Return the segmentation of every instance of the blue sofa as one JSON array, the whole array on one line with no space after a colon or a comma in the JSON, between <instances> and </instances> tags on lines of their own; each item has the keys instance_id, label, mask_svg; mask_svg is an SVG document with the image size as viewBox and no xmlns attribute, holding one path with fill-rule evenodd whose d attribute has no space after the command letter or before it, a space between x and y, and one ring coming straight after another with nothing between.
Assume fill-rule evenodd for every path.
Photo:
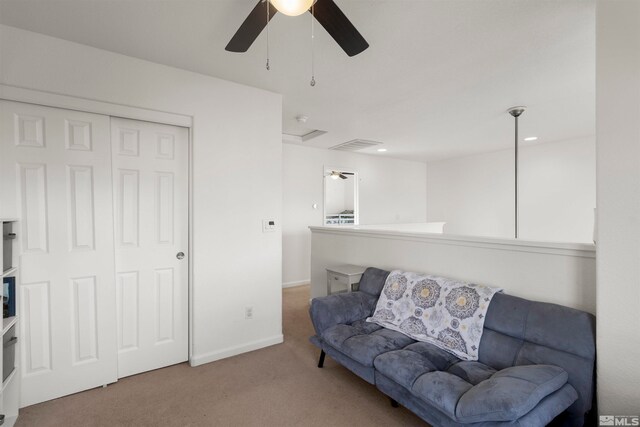
<instances>
[{"instance_id":1,"label":"blue sofa","mask_svg":"<svg viewBox=\"0 0 640 427\"><path fill-rule=\"evenodd\" d=\"M312 299L310 314L316 334L309 340L321 350L318 367L322 367L326 354L386 394L394 406L400 403L433 426L543 426L550 425L585 426L585 416L591 409L594 400L595 318L589 313L553 304L532 301L500 293L494 296L486 317L477 361L463 361L431 344L415 341L405 335L365 321L373 312L389 272L369 267L364 273L357 292L339 294Z\"/></svg>"}]
</instances>

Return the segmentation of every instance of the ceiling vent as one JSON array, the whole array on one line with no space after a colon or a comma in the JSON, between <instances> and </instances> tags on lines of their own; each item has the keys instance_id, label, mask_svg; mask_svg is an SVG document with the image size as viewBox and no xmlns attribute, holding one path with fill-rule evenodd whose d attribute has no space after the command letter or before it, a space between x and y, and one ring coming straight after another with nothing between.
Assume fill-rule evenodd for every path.
<instances>
[{"instance_id":1,"label":"ceiling vent","mask_svg":"<svg viewBox=\"0 0 640 427\"><path fill-rule=\"evenodd\" d=\"M317 130L310 131L304 131L306 132L298 135L296 134L290 134L284 133L282 134L283 142L287 142L298 143L306 142L314 138L316 138L327 133L327 131Z\"/></svg>"},{"instance_id":2,"label":"ceiling vent","mask_svg":"<svg viewBox=\"0 0 640 427\"><path fill-rule=\"evenodd\" d=\"M329 148L330 150L349 151L357 151L383 144L381 142L359 139L355 139L350 141L343 143L337 145Z\"/></svg>"},{"instance_id":3,"label":"ceiling vent","mask_svg":"<svg viewBox=\"0 0 640 427\"><path fill-rule=\"evenodd\" d=\"M318 130L314 130L300 136L302 141L305 142L311 139L318 137L328 132L326 131Z\"/></svg>"}]
</instances>

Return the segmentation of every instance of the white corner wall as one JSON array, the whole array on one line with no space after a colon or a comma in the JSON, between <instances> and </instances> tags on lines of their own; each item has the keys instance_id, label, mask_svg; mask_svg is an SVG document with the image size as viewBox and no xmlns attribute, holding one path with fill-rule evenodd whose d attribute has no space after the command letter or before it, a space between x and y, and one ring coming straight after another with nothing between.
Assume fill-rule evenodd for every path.
<instances>
[{"instance_id":1,"label":"white corner wall","mask_svg":"<svg viewBox=\"0 0 640 427\"><path fill-rule=\"evenodd\" d=\"M523 145L520 151L520 237L524 239L549 241L593 243L593 235L595 199L595 137L558 142ZM460 158L428 163L427 168L428 221L446 221L445 234L510 238L514 236L514 150L510 149Z\"/></svg>"},{"instance_id":2,"label":"white corner wall","mask_svg":"<svg viewBox=\"0 0 640 427\"><path fill-rule=\"evenodd\" d=\"M596 47L597 147L598 230L597 239L597 359L599 407L600 414L640 415L640 321L637 316L640 303L640 2L635 0L617 1L599 0L597 4L596 13L597 43Z\"/></svg>"},{"instance_id":3,"label":"white corner wall","mask_svg":"<svg viewBox=\"0 0 640 427\"><path fill-rule=\"evenodd\" d=\"M276 94L50 37L0 25L0 84L15 86L147 109L188 115L193 117L192 147L193 151L193 267L192 288L193 314L191 363L203 363L282 341L281 302L281 232L262 234L262 219L275 219L277 225L281 223L282 185L281 96ZM251 322L244 319L245 306L253 306L254 318Z\"/></svg>"},{"instance_id":4,"label":"white corner wall","mask_svg":"<svg viewBox=\"0 0 640 427\"><path fill-rule=\"evenodd\" d=\"M311 235L308 226L323 226L323 172L325 166L356 170L359 174L359 192L360 224L422 223L426 221L426 163L363 154L305 147L291 144L283 144L283 286L292 286L310 282ZM312 204L317 204L317 209L312 208Z\"/></svg>"}]
</instances>

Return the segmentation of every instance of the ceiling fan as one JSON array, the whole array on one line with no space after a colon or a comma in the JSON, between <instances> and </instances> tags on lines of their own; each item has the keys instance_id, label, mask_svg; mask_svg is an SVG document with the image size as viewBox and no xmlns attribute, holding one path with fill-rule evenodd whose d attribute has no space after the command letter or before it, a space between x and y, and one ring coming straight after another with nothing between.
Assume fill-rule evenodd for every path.
<instances>
[{"instance_id":1,"label":"ceiling fan","mask_svg":"<svg viewBox=\"0 0 640 427\"><path fill-rule=\"evenodd\" d=\"M350 172L333 171L328 175L327 176L335 180L339 178L344 179L348 179L348 176L346 175L354 175L354 173Z\"/></svg>"},{"instance_id":2,"label":"ceiling fan","mask_svg":"<svg viewBox=\"0 0 640 427\"><path fill-rule=\"evenodd\" d=\"M274 15L278 12L291 16L298 15L310 10L313 5L313 16L349 56L354 56L369 48L368 43L339 8L333 0L260 0L236 32L224 50L232 52L246 52Z\"/></svg>"}]
</instances>

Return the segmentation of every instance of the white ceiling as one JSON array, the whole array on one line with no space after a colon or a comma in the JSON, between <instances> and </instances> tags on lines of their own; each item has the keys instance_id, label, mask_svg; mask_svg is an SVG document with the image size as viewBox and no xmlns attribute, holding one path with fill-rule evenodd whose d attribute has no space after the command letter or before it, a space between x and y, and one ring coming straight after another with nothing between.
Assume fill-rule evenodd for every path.
<instances>
[{"instance_id":1,"label":"white ceiling","mask_svg":"<svg viewBox=\"0 0 640 427\"><path fill-rule=\"evenodd\" d=\"M505 111L512 105L528 105L520 123L524 136L537 135L542 143L594 135L595 119L595 2L591 0L412 0L335 0L371 45L368 50L350 59L318 24L316 28L315 74L318 85L310 87L310 14L292 18L279 14L269 24L271 71L265 71L266 40L264 31L246 54L227 53L223 48L258 0L0 0L0 23L26 29L136 57L274 91L283 94L283 131L298 135L309 129L322 129L329 133L302 144L325 148L356 138L383 142L389 152L379 155L422 160L434 160L511 147L514 121ZM294 120L299 113L310 117L303 127Z\"/></svg>"}]
</instances>

